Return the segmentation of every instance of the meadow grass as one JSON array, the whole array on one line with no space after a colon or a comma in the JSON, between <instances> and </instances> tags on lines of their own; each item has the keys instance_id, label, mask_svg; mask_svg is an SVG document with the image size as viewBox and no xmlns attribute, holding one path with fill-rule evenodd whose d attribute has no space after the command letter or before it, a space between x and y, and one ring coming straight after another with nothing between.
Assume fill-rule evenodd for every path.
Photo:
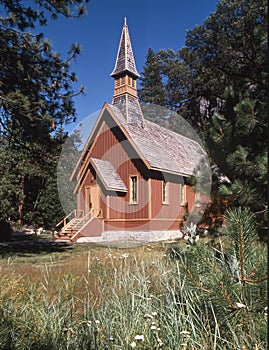
<instances>
[{"instance_id":1,"label":"meadow grass","mask_svg":"<svg viewBox=\"0 0 269 350\"><path fill-rule=\"evenodd\" d=\"M242 287L225 273L206 242L201 242L195 247L187 246L184 241L169 244L161 243L147 244L132 248L120 249L116 245L109 247L90 244L73 245L62 250L36 254L28 252L5 255L0 260L0 349L83 349L151 349L267 349L267 322L265 308L267 303L266 282L244 286L244 306L235 310L231 308L230 302L235 304L242 301ZM256 258L257 264L255 272L258 279L266 273L266 246L259 245ZM223 282L223 290L219 287Z\"/></svg>"}]
</instances>

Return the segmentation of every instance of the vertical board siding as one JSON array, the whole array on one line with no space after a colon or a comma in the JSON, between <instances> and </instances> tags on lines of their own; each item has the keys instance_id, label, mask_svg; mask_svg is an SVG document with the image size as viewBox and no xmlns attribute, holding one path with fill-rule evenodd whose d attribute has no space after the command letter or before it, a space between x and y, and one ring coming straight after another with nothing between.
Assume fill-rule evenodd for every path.
<instances>
[{"instance_id":1,"label":"vertical board siding","mask_svg":"<svg viewBox=\"0 0 269 350\"><path fill-rule=\"evenodd\" d=\"M137 204L130 204L129 199L129 193L130 193L129 189L130 185L129 180L129 175L128 178L128 184L126 184L128 189L128 193L121 197L115 195L109 197L110 203L110 218L115 219L143 219L148 217L148 206L149 198L148 200L147 190L148 186L146 180L137 174L138 176L138 200ZM132 174L134 174L134 170L132 170ZM126 164L127 167L131 164Z\"/></svg>"},{"instance_id":2,"label":"vertical board siding","mask_svg":"<svg viewBox=\"0 0 269 350\"><path fill-rule=\"evenodd\" d=\"M164 204L162 200L162 180L156 179L151 180L152 185L151 198L152 214L152 218L161 218L161 219L165 218L176 219L181 217L180 196L180 184L173 182L168 182L167 184L168 198L168 202Z\"/></svg>"},{"instance_id":3,"label":"vertical board siding","mask_svg":"<svg viewBox=\"0 0 269 350\"><path fill-rule=\"evenodd\" d=\"M89 157L92 157L105 160L109 160L111 162L128 189L128 193L119 196L117 192L108 191L109 199L109 217L113 219L136 219L147 218L148 214L148 204L149 200L148 195L148 188L147 181L142 175L140 170L135 166L134 161L130 159L126 151L130 147L129 142L120 135L118 128L111 128L105 123L103 123L101 130L91 149ZM136 175L138 178L138 204L129 204L129 189L130 185L129 180L130 175ZM107 212L105 195L100 192L100 201L103 215L105 218ZM82 196L85 198L85 188L89 182L85 180L81 187ZM90 176L90 172L87 172L86 177Z\"/></svg>"},{"instance_id":4,"label":"vertical board siding","mask_svg":"<svg viewBox=\"0 0 269 350\"><path fill-rule=\"evenodd\" d=\"M157 231L178 230L180 226L181 220L157 220L151 219L153 220L137 220L125 221L123 220L121 221L105 220L104 225L104 230L107 231L122 231L126 230L126 231L130 230L139 231Z\"/></svg>"},{"instance_id":5,"label":"vertical board siding","mask_svg":"<svg viewBox=\"0 0 269 350\"><path fill-rule=\"evenodd\" d=\"M162 174L151 172L153 176L149 175L150 173L135 152L129 142L120 130L118 126L111 127L111 119L104 117L101 127L84 161L89 163L89 158L91 157L110 161L126 186L129 192L115 192L105 189L102 183L98 181L100 192L100 209L102 209L102 216L105 220L105 230L121 229L160 230L178 229L186 210L180 203L180 182L182 182L182 177L173 176L168 182L168 204L162 203ZM85 174L80 180L80 185L78 196L78 209L87 210L86 205L86 187L96 184L96 176L95 172L89 164ZM130 176L137 176L138 182L138 199L137 204L130 204ZM188 185L186 186L186 194L189 212L194 205L195 198L195 194Z\"/></svg>"}]
</instances>

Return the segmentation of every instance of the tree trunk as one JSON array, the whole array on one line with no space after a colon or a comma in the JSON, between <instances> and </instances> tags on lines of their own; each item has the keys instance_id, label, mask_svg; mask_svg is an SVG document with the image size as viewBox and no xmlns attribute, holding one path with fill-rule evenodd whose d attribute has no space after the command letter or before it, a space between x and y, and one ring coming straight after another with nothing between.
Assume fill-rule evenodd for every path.
<instances>
[{"instance_id":1,"label":"tree trunk","mask_svg":"<svg viewBox=\"0 0 269 350\"><path fill-rule=\"evenodd\" d=\"M19 197L18 202L18 221L17 221L20 226L22 226L23 222L23 215L24 197L25 177L23 174L21 180L21 185Z\"/></svg>"},{"instance_id":2,"label":"tree trunk","mask_svg":"<svg viewBox=\"0 0 269 350\"><path fill-rule=\"evenodd\" d=\"M29 219L29 223L32 224L32 221L34 217L36 209L37 209L39 202L40 197L41 197L42 190L43 189L39 190L35 200L31 214ZM43 187L44 181L42 181L42 189Z\"/></svg>"}]
</instances>

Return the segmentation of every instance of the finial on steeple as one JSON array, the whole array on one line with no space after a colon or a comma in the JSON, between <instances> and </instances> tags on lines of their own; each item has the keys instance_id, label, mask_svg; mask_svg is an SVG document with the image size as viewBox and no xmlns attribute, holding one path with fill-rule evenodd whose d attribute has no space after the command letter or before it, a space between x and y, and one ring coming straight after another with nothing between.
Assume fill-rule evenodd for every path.
<instances>
[{"instance_id":1,"label":"finial on steeple","mask_svg":"<svg viewBox=\"0 0 269 350\"><path fill-rule=\"evenodd\" d=\"M137 94L136 81L139 76L136 67L129 34L126 17L124 17L124 23L120 40L115 66L113 71L111 75L114 79L114 92L113 97L112 104L118 107L125 118L126 122L134 124L143 126L144 121Z\"/></svg>"},{"instance_id":2,"label":"finial on steeple","mask_svg":"<svg viewBox=\"0 0 269 350\"><path fill-rule=\"evenodd\" d=\"M136 67L132 48L128 29L126 17L124 19L124 25L123 27L119 45L118 50L115 66L113 71L110 75L115 78L119 76L126 75L124 74L129 73L132 77L136 78L135 79L140 77L137 71Z\"/></svg>"}]
</instances>

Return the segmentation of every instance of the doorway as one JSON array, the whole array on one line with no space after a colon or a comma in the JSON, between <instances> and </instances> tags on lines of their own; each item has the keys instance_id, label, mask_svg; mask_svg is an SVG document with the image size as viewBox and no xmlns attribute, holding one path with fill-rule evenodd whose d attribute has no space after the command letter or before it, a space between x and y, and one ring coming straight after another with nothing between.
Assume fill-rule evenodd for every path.
<instances>
[{"instance_id":1,"label":"doorway","mask_svg":"<svg viewBox=\"0 0 269 350\"><path fill-rule=\"evenodd\" d=\"M86 205L85 211L87 212L91 210L92 210L94 215L99 211L100 211L100 201L99 190L97 185L93 185L95 186L86 187L86 194L85 207Z\"/></svg>"}]
</instances>

